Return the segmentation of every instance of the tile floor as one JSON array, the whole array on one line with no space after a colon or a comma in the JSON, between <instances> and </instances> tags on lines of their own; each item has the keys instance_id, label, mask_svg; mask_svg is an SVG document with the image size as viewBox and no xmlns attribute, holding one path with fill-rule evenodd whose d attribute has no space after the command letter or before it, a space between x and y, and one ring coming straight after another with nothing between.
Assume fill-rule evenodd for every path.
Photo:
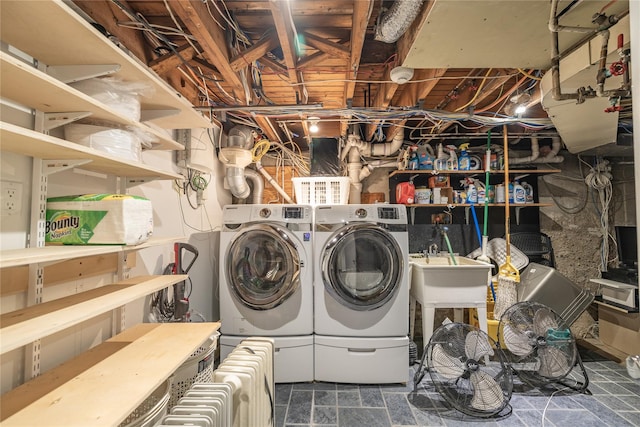
<instances>
[{"instance_id":1,"label":"tile floor","mask_svg":"<svg viewBox=\"0 0 640 427\"><path fill-rule=\"evenodd\" d=\"M510 402L512 413L500 419L480 419L466 416L450 408L434 388L427 373L418 387L417 392L413 392L412 378L417 365L408 369L409 380L408 384L376 385L363 385L324 383L276 384L276 427L310 426L337 427L430 426L463 426L467 425L498 426L588 427L595 426L619 427L630 426L640 426L640 381L630 378L625 367L591 353L584 353L583 360L588 373L590 395L553 388L543 391L524 386L514 378L514 392Z\"/></svg>"}]
</instances>

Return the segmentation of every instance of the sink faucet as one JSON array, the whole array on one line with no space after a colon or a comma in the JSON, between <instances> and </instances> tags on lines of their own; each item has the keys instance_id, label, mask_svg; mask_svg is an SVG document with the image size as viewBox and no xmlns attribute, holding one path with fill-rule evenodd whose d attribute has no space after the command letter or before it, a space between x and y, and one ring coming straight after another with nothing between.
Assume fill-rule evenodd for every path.
<instances>
[{"instance_id":1,"label":"sink faucet","mask_svg":"<svg viewBox=\"0 0 640 427\"><path fill-rule=\"evenodd\" d=\"M426 257L427 256L437 256L439 253L439 248L437 244L436 243L432 243L428 248L428 249L424 251Z\"/></svg>"}]
</instances>

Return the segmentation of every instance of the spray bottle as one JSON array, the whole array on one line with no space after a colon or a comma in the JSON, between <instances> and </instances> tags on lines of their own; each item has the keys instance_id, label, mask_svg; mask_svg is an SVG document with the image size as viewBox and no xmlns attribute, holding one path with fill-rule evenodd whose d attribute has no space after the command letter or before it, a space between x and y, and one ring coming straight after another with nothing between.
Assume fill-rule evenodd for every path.
<instances>
[{"instance_id":1,"label":"spray bottle","mask_svg":"<svg viewBox=\"0 0 640 427\"><path fill-rule=\"evenodd\" d=\"M474 180L469 178L468 182L466 194L467 194L467 198L466 202L472 204L477 204L478 202L478 195L476 186L474 184Z\"/></svg>"},{"instance_id":2,"label":"spray bottle","mask_svg":"<svg viewBox=\"0 0 640 427\"><path fill-rule=\"evenodd\" d=\"M461 170L470 170L471 168L471 159L468 153L467 154L467 149L469 145L468 143L465 143L460 145L460 151L461 149L460 155L458 161L458 169Z\"/></svg>"}]
</instances>

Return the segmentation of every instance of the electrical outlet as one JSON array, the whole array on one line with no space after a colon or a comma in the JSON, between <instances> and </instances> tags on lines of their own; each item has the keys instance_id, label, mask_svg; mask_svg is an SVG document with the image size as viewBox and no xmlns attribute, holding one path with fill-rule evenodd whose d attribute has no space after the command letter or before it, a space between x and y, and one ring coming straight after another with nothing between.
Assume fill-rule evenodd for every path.
<instances>
[{"instance_id":1,"label":"electrical outlet","mask_svg":"<svg viewBox=\"0 0 640 427\"><path fill-rule=\"evenodd\" d=\"M0 181L0 203L2 216L18 215L21 213L22 203L22 183L11 181Z\"/></svg>"}]
</instances>

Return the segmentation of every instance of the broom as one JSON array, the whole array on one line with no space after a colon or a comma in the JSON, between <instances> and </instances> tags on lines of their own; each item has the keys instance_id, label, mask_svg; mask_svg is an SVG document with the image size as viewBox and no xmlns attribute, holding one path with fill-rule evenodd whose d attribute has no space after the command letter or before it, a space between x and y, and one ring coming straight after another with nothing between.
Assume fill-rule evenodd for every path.
<instances>
[{"instance_id":1,"label":"broom","mask_svg":"<svg viewBox=\"0 0 640 427\"><path fill-rule=\"evenodd\" d=\"M510 212L508 192L509 175L508 156L508 146L507 125L505 124L503 128L504 162L504 170L505 184L507 192L507 197L505 197L505 227L506 249L506 259L504 264L499 267L497 297L494 308L494 319L499 320L503 313L511 306L517 302L517 293L516 286L520 281L519 271L515 266L511 264L510 245Z\"/></svg>"}]
</instances>

